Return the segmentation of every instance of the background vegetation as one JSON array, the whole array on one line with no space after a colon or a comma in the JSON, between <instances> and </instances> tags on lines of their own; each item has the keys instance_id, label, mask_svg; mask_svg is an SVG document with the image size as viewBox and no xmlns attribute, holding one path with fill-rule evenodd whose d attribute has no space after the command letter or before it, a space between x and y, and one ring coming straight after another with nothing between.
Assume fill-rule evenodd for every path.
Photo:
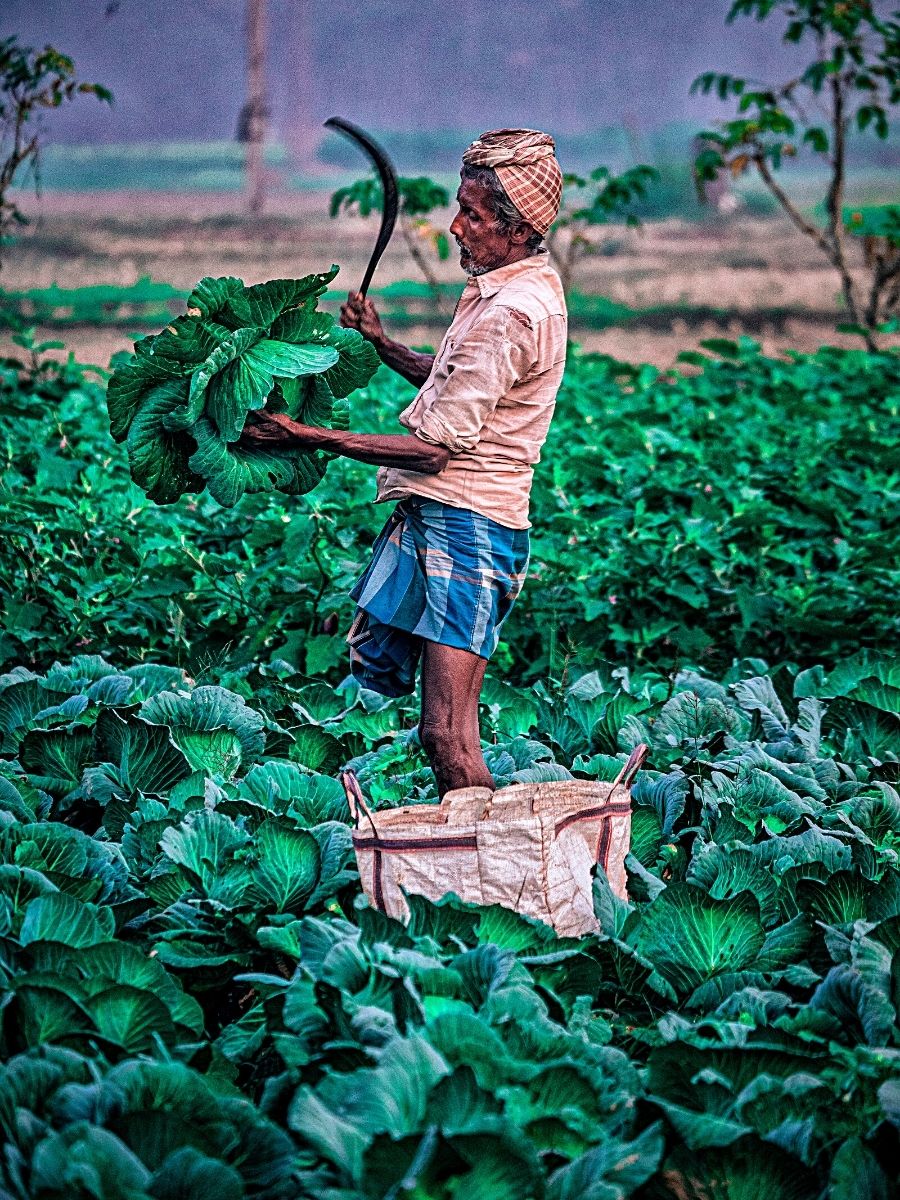
<instances>
[{"instance_id":1,"label":"background vegetation","mask_svg":"<svg viewBox=\"0 0 900 1200\"><path fill-rule=\"evenodd\" d=\"M635 789L628 904L595 881L599 935L571 942L505 910L414 900L407 929L375 912L360 897L338 767L352 764L375 807L435 799L434 784L415 732L415 700L384 702L345 677L346 594L378 526L367 469L340 462L309 497L249 496L225 511L203 493L160 508L135 487L106 427L102 372L51 361L26 335L3 368L0 578L7 603L0 658L0 837L3 1189L21 1198L206 1200L212 1188L234 1198L652 1198L857 1195L860 1179L885 1198L896 1185L900 846L900 674L880 647L895 635L890 572L895 555L897 355L834 350L770 360L750 341L716 341L667 374L573 351L551 439L537 473L533 571L481 697L486 758L498 784L575 777L611 779L638 740L653 750ZM391 422L408 389L382 373L351 400L374 426Z\"/></svg>"},{"instance_id":2,"label":"background vegetation","mask_svg":"<svg viewBox=\"0 0 900 1200\"><path fill-rule=\"evenodd\" d=\"M891 582L897 551L896 422L900 375L897 355L828 350L783 361L763 357L753 342L721 339L684 355L682 369L666 373L573 352L532 498L536 517L530 583L501 648L500 668L519 681L557 672L564 657L652 662L666 671L685 661L719 670L745 655L806 665L893 641L898 627ZM166 656L196 674L207 666L283 658L301 670L344 670L343 638L320 631L333 612L340 632L350 621L346 592L386 514L371 505L371 470L342 462L304 504L267 496L248 496L225 512L205 493L159 508L128 480L126 454L109 440L101 376L71 363L61 368L41 356L30 374L25 360L7 362L1 394L5 488L0 511L4 541L0 566L8 606L0 660L42 669L58 658L84 651L133 657ZM409 386L384 369L351 401L373 427L389 428L411 393Z\"/></svg>"}]
</instances>

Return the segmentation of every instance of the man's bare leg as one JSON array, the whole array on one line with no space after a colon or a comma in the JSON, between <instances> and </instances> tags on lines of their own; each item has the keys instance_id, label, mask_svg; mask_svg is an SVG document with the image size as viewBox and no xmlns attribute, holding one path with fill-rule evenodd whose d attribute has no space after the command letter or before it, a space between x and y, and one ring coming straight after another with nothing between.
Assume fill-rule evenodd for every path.
<instances>
[{"instance_id":1,"label":"man's bare leg","mask_svg":"<svg viewBox=\"0 0 900 1200\"><path fill-rule=\"evenodd\" d=\"M495 787L494 781L486 765L481 748L478 714L478 703L487 660L469 651L424 641L421 674L422 711L419 726L420 737L436 777L439 797L453 789L471 786Z\"/></svg>"}]
</instances>

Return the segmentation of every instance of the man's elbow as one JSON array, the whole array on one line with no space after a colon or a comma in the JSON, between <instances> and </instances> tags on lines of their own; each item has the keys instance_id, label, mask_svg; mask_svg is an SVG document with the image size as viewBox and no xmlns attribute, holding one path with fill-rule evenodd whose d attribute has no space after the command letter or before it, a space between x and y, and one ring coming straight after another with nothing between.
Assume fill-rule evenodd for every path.
<instances>
[{"instance_id":1,"label":"man's elbow","mask_svg":"<svg viewBox=\"0 0 900 1200\"><path fill-rule=\"evenodd\" d=\"M448 448L438 445L434 445L429 448L429 452L421 469L423 473L431 475L439 474L447 465L451 456L451 452Z\"/></svg>"}]
</instances>

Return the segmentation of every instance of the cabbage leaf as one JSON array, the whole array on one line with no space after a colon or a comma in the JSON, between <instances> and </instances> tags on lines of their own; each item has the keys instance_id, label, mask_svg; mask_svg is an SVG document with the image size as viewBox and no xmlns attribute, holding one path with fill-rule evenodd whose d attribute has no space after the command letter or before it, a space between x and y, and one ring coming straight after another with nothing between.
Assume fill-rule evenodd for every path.
<instances>
[{"instance_id":1,"label":"cabbage leaf","mask_svg":"<svg viewBox=\"0 0 900 1200\"><path fill-rule=\"evenodd\" d=\"M280 491L294 495L308 492L322 480L330 457L322 452L293 449L260 450L237 446L249 413L266 408L309 424L346 430L349 419L347 395L367 384L379 364L376 351L357 331L337 327L333 317L316 309L317 300L338 271L334 268L296 280L279 279L247 287L237 277L203 278L188 298L187 311L158 334L137 341L133 355L117 367L108 385L107 400L112 437L127 446L132 479L158 504L175 503L183 494L208 490L219 503L231 507L246 493Z\"/></svg>"}]
</instances>

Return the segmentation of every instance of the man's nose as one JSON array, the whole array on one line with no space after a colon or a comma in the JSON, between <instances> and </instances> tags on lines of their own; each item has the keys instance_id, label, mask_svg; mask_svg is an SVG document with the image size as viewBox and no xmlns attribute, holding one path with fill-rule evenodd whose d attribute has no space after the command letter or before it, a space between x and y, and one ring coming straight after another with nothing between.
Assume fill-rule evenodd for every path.
<instances>
[{"instance_id":1,"label":"man's nose","mask_svg":"<svg viewBox=\"0 0 900 1200\"><path fill-rule=\"evenodd\" d=\"M462 227L461 220L462 214L460 209L456 214L450 226L450 233L455 237L462 237Z\"/></svg>"}]
</instances>

